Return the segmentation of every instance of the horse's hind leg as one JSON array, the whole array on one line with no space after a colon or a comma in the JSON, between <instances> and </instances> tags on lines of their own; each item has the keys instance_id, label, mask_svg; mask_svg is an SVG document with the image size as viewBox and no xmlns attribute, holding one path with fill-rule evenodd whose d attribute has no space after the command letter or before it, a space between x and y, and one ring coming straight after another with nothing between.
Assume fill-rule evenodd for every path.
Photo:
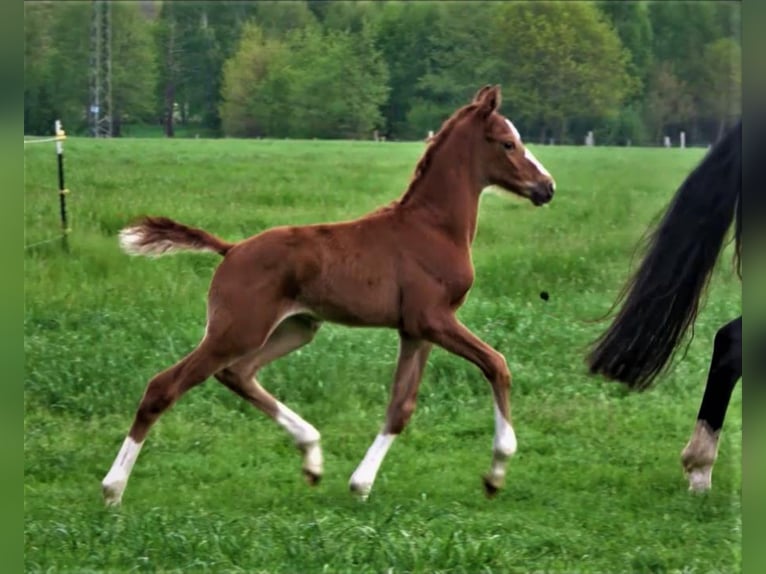
<instances>
[{"instance_id":1,"label":"horse's hind leg","mask_svg":"<svg viewBox=\"0 0 766 574\"><path fill-rule=\"evenodd\" d=\"M150 380L135 415L134 421L112 466L102 482L102 488L105 501L108 505L116 505L120 502L131 472L145 439L151 427L164 412L185 392L204 381L219 369L225 363L225 359L211 350L210 346L204 340L196 349L176 364L160 373Z\"/></svg>"},{"instance_id":2,"label":"horse's hind leg","mask_svg":"<svg viewBox=\"0 0 766 574\"><path fill-rule=\"evenodd\" d=\"M285 320L276 328L262 348L215 374L216 378L235 393L272 418L290 434L303 455L303 472L309 484L315 485L319 482L323 471L323 459L320 444L320 434L315 427L279 401L261 386L255 377L258 370L267 364L305 345L311 341L319 327L319 322L305 316L294 316Z\"/></svg>"},{"instance_id":3,"label":"horse's hind leg","mask_svg":"<svg viewBox=\"0 0 766 574\"><path fill-rule=\"evenodd\" d=\"M683 466L689 481L689 489L696 492L710 490L713 467L717 456L718 440L733 390L742 373L742 320L741 316L724 326L717 332L705 390L692 437L683 450L681 457Z\"/></svg>"}]
</instances>

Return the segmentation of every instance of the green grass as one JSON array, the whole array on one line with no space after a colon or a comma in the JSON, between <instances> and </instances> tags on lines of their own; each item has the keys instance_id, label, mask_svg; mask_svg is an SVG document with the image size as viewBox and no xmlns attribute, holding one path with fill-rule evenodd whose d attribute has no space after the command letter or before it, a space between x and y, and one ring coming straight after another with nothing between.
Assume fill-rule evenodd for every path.
<instances>
[{"instance_id":1,"label":"green grass","mask_svg":"<svg viewBox=\"0 0 766 574\"><path fill-rule=\"evenodd\" d=\"M323 432L326 478L313 490L300 477L300 458L283 430L212 380L189 393L154 427L136 466L119 512L103 508L99 485L123 439L147 380L191 350L203 334L207 285L219 258L210 254L186 254L156 260L126 257L117 248L116 233L137 214L167 215L235 241L274 225L338 220L358 216L399 196L408 182L423 144L205 140L74 140L66 141L66 168L72 231L69 255L55 242L26 250L25 509L25 558L28 571L327 572L734 572L740 570L741 391L734 394L709 495L689 494L678 457L694 425L716 328L740 312L740 284L732 272L730 245L716 272L688 354L647 394L626 394L620 386L587 376L582 351L605 325L591 321L607 311L627 275L636 242L704 151L694 150L540 147L534 151L558 179L558 195L548 209L493 194L483 196L474 253L477 281L459 316L472 330L506 355L514 377L512 405L520 452L510 463L507 488L493 500L483 498L480 477L490 463L493 419L489 387L476 368L438 349L431 355L413 420L388 454L369 502L360 504L347 493L347 481L383 421L397 345L395 332L324 326L311 345L265 368L260 378L266 387ZM26 243L55 237L59 227L54 147L32 146L25 150ZM552 295L547 304L538 297L543 289Z\"/></svg>"}]
</instances>

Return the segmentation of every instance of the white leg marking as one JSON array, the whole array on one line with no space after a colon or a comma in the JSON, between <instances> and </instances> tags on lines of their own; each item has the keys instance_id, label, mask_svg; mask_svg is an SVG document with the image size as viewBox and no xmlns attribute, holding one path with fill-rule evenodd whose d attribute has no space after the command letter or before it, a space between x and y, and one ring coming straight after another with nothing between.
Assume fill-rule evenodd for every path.
<instances>
[{"instance_id":1,"label":"white leg marking","mask_svg":"<svg viewBox=\"0 0 766 574\"><path fill-rule=\"evenodd\" d=\"M351 477L349 483L350 489L359 495L362 500L366 500L371 490L381 464L396 436L393 434L378 434L366 454L364 458Z\"/></svg>"},{"instance_id":2,"label":"white leg marking","mask_svg":"<svg viewBox=\"0 0 766 574\"><path fill-rule=\"evenodd\" d=\"M517 441L515 433L512 427L501 413L496 403L494 407L495 417L495 435L493 447L495 452L498 452L508 458L514 455L517 449Z\"/></svg>"},{"instance_id":3,"label":"white leg marking","mask_svg":"<svg viewBox=\"0 0 766 574\"><path fill-rule=\"evenodd\" d=\"M506 468L508 459L514 455L517 449L517 441L515 433L511 425L501 413L496 403L494 407L495 419L495 434L493 444L493 458L491 468L487 479L494 487L498 488L502 486L505 480Z\"/></svg>"},{"instance_id":4,"label":"white leg marking","mask_svg":"<svg viewBox=\"0 0 766 574\"><path fill-rule=\"evenodd\" d=\"M712 484L712 470L717 457L718 439L718 434L713 432L705 422L698 420L691 438L683 450L681 456L683 466L689 482L689 490L695 492L703 492L709 490Z\"/></svg>"},{"instance_id":5,"label":"white leg marking","mask_svg":"<svg viewBox=\"0 0 766 574\"><path fill-rule=\"evenodd\" d=\"M107 505L119 505L133 467L143 444L135 442L132 438L127 437L124 442L108 473L102 481L102 489L104 498Z\"/></svg>"},{"instance_id":6,"label":"white leg marking","mask_svg":"<svg viewBox=\"0 0 766 574\"><path fill-rule=\"evenodd\" d=\"M304 462L303 466L304 470L315 476L321 476L323 468L323 458L320 443L320 434L316 428L282 403L277 402L278 411L276 417L276 421L291 435L298 446L304 452Z\"/></svg>"}]
</instances>

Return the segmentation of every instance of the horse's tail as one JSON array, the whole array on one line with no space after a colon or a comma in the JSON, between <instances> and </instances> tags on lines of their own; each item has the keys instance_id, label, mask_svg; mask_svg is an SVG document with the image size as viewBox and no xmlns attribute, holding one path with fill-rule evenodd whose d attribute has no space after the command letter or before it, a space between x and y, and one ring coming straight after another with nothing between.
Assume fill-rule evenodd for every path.
<instances>
[{"instance_id":1,"label":"horse's tail","mask_svg":"<svg viewBox=\"0 0 766 574\"><path fill-rule=\"evenodd\" d=\"M225 241L203 230L187 226L165 217L144 217L134 224L121 230L119 236L120 245L125 252L132 255L158 256L182 250L193 251L212 251L223 256L235 245Z\"/></svg>"},{"instance_id":2,"label":"horse's tail","mask_svg":"<svg viewBox=\"0 0 766 574\"><path fill-rule=\"evenodd\" d=\"M741 277L741 119L706 155L680 186L662 219L648 238L647 252L639 267L618 298L617 303L624 300L622 307L611 325L593 344L587 358L590 372L625 383L632 389L646 390L669 362L683 337L696 318L700 298L708 283L736 211L736 244L735 259L738 273Z\"/></svg>"}]
</instances>

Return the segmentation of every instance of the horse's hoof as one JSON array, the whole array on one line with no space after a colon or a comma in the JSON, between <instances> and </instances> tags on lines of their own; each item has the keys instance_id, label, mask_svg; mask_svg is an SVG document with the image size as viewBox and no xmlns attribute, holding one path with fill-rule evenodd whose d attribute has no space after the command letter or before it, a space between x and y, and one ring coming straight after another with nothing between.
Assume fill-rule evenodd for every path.
<instances>
[{"instance_id":1,"label":"horse's hoof","mask_svg":"<svg viewBox=\"0 0 766 574\"><path fill-rule=\"evenodd\" d=\"M490 476L483 476L483 483L486 496L491 499L500 491L501 485L494 483Z\"/></svg>"},{"instance_id":2,"label":"horse's hoof","mask_svg":"<svg viewBox=\"0 0 766 574\"><path fill-rule=\"evenodd\" d=\"M712 485L712 466L710 467L697 468L687 472L687 478L689 482L689 491L696 493L704 493L710 490Z\"/></svg>"},{"instance_id":3,"label":"horse's hoof","mask_svg":"<svg viewBox=\"0 0 766 574\"><path fill-rule=\"evenodd\" d=\"M306 468L305 467L302 471L305 479L309 486L316 486L321 482L322 475L314 472Z\"/></svg>"},{"instance_id":4,"label":"horse's hoof","mask_svg":"<svg viewBox=\"0 0 766 574\"><path fill-rule=\"evenodd\" d=\"M350 491L359 501L365 502L369 497L373 485L349 483L349 487Z\"/></svg>"},{"instance_id":5,"label":"horse's hoof","mask_svg":"<svg viewBox=\"0 0 766 574\"><path fill-rule=\"evenodd\" d=\"M118 481L107 483L105 480L102 484L102 493L105 505L109 507L116 507L120 506L123 493L126 485L125 481Z\"/></svg>"}]
</instances>

